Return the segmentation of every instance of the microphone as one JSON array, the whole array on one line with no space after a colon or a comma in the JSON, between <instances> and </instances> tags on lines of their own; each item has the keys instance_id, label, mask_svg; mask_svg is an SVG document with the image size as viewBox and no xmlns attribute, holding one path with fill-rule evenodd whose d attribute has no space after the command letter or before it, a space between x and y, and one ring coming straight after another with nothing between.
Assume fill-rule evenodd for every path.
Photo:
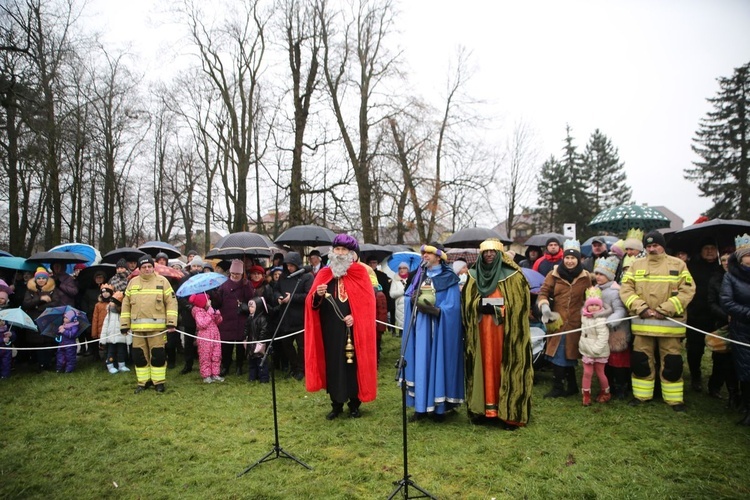
<instances>
[{"instance_id":1,"label":"microphone","mask_svg":"<svg viewBox=\"0 0 750 500\"><path fill-rule=\"evenodd\" d=\"M308 265L302 267L296 271L288 275L287 278L293 278L304 274L310 272L312 272L313 268L312 266Z\"/></svg>"},{"instance_id":2,"label":"microphone","mask_svg":"<svg viewBox=\"0 0 750 500\"><path fill-rule=\"evenodd\" d=\"M424 269L428 266L428 264L426 260L422 260L420 264L420 266L423 270Z\"/></svg>"}]
</instances>

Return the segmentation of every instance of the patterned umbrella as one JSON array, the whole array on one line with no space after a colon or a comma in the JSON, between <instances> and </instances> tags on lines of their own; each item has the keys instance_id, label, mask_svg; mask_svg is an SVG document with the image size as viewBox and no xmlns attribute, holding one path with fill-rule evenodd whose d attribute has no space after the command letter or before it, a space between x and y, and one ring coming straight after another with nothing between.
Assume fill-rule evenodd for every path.
<instances>
[{"instance_id":1,"label":"patterned umbrella","mask_svg":"<svg viewBox=\"0 0 750 500\"><path fill-rule=\"evenodd\" d=\"M276 244L290 246L311 246L330 245L337 234L327 228L315 225L300 225L291 227L282 233L275 241Z\"/></svg>"},{"instance_id":2,"label":"patterned umbrella","mask_svg":"<svg viewBox=\"0 0 750 500\"><path fill-rule=\"evenodd\" d=\"M177 297L185 297L217 288L229 279L228 277L222 274L214 272L207 273L200 273L193 276L180 286L176 293Z\"/></svg>"},{"instance_id":3,"label":"patterned umbrella","mask_svg":"<svg viewBox=\"0 0 750 500\"><path fill-rule=\"evenodd\" d=\"M179 280L185 276L183 272L167 266L158 263L154 265L154 269L155 273L162 276L166 278ZM140 269L136 269L128 276L128 280L129 280L140 274Z\"/></svg>"},{"instance_id":4,"label":"patterned umbrella","mask_svg":"<svg viewBox=\"0 0 750 500\"><path fill-rule=\"evenodd\" d=\"M80 243L68 243L56 246L50 249L50 252L63 252L74 253L85 257L89 260L83 263L90 266L97 264L101 261L101 255L99 251L91 245ZM74 268L74 264L68 264L66 267L66 274L73 274Z\"/></svg>"},{"instance_id":5,"label":"patterned umbrella","mask_svg":"<svg viewBox=\"0 0 750 500\"><path fill-rule=\"evenodd\" d=\"M593 218L589 224L590 228L600 231L604 231L612 233L624 233L633 228L641 229L647 232L656 229L669 227L671 220L653 207L634 205L623 205L606 209L602 211Z\"/></svg>"},{"instance_id":6,"label":"patterned umbrella","mask_svg":"<svg viewBox=\"0 0 750 500\"><path fill-rule=\"evenodd\" d=\"M21 328L30 329L36 331L37 327L33 320L20 308L10 308L6 309L0 310L0 319L8 324Z\"/></svg>"}]
</instances>

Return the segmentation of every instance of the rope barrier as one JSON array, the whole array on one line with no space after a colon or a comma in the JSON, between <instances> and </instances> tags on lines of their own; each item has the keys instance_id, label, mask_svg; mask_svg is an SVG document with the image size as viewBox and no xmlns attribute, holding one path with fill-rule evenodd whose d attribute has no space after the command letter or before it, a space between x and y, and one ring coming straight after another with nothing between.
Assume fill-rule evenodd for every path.
<instances>
[{"instance_id":1,"label":"rope barrier","mask_svg":"<svg viewBox=\"0 0 750 500\"><path fill-rule=\"evenodd\" d=\"M115 335L104 336L99 339L94 339L87 341L79 342L69 345L53 345L41 347L28 347L0 346L0 350L32 351L43 350L54 350L63 348L83 346L96 343L100 343L101 339L107 339L116 337L122 334L113 334ZM246 345L262 343L271 343L270 339L255 341L226 341L201 338L201 340L223 344L242 345ZM153 338L168 333L168 329L149 335L141 335L133 334L133 337L148 338ZM283 336L276 337L275 341L291 337L303 332L305 330L300 330ZM175 328L174 332L179 333L197 339L200 337Z\"/></svg>"},{"instance_id":2,"label":"rope barrier","mask_svg":"<svg viewBox=\"0 0 750 500\"><path fill-rule=\"evenodd\" d=\"M696 331L705 335L721 339L729 343L745 347L750 347L750 344L738 341L696 328L671 318L665 318L685 328ZM54 346L40 347L28 347L0 346L0 350L35 351L35 350L56 349L71 347L72 345L65 346L59 345ZM202 338L201 340L215 343L237 345L249 345L263 343L270 343L271 339L255 341L227 341ZM544 336L532 336L531 340L555 337L582 331L582 328L565 331L542 335ZM108 339L119 335L117 334L87 341L79 342L75 346L82 346L95 343L100 343L101 338ZM168 329L160 332L149 335L139 335L133 334L133 337L150 338L168 333ZM605 324L616 323L633 319L639 317L636 315L624 318L605 322ZM274 340L282 340L302 333L305 330L300 330L277 338ZM383 321L376 320L376 322L398 330L403 330L403 328ZM191 334L175 328L174 332L180 333L186 336L199 339L197 335Z\"/></svg>"}]
</instances>

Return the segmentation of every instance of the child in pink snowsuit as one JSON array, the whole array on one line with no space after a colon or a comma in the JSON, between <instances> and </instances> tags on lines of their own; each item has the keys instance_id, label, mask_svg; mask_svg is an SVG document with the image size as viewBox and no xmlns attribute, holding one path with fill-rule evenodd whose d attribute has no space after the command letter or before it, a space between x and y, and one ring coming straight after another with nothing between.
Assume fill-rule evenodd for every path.
<instances>
[{"instance_id":1,"label":"child in pink snowsuit","mask_svg":"<svg viewBox=\"0 0 750 500\"><path fill-rule=\"evenodd\" d=\"M221 313L211 307L210 301L205 293L190 295L189 301L192 306L192 314L196 324L198 351L201 377L205 383L211 383L215 381L223 382L224 378L219 376L221 361L221 346L218 326L222 321Z\"/></svg>"}]
</instances>

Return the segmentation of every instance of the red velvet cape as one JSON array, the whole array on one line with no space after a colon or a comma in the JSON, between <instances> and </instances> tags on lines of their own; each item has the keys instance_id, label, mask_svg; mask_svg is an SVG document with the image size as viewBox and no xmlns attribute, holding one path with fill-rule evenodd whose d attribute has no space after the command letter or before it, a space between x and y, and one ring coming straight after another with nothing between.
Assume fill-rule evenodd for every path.
<instances>
[{"instance_id":1,"label":"red velvet cape","mask_svg":"<svg viewBox=\"0 0 750 500\"><path fill-rule=\"evenodd\" d=\"M349 300L349 304L354 321L354 344L357 367L358 397L364 403L375 399L377 392L376 305L374 291L369 275L364 266L354 262L342 278ZM325 359L319 311L313 310L312 305L317 286L328 283L334 278L330 268L324 267L317 273L305 302L305 381L307 391L312 392L327 388Z\"/></svg>"}]
</instances>

